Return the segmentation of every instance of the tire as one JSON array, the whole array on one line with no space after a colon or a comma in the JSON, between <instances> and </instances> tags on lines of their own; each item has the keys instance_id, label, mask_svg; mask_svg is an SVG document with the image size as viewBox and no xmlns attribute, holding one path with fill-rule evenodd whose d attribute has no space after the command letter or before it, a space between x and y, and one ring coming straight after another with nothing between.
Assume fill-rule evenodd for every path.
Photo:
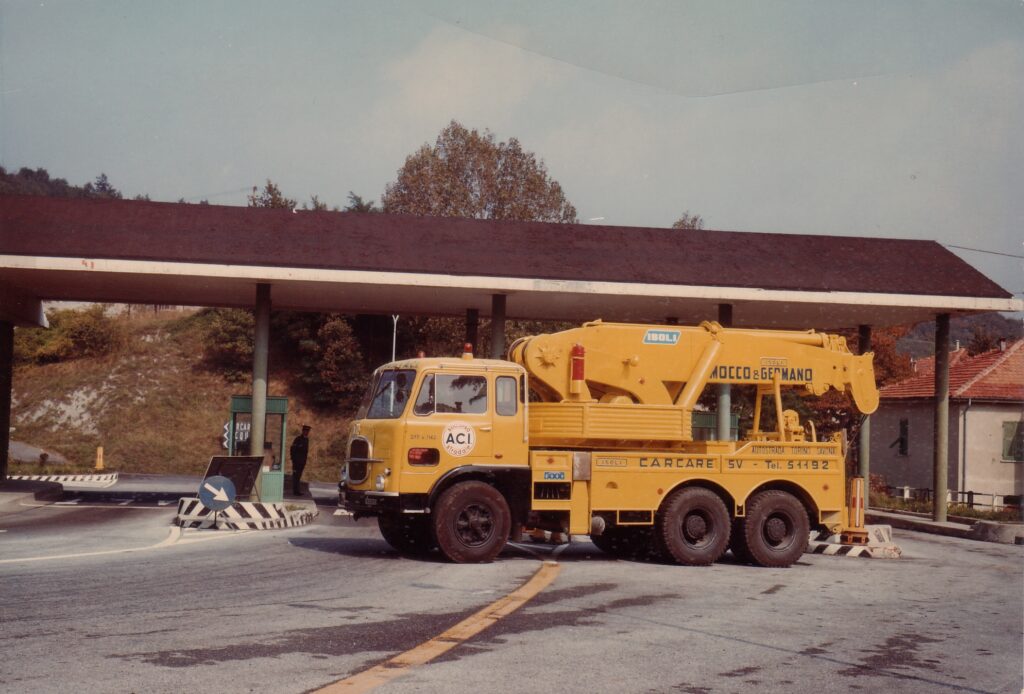
<instances>
[{"instance_id":1,"label":"tire","mask_svg":"<svg viewBox=\"0 0 1024 694\"><path fill-rule=\"evenodd\" d=\"M427 554L436 547L432 534L430 519L428 515L389 513L378 516L378 526L382 536L389 545L401 553L414 556Z\"/></svg>"},{"instance_id":2,"label":"tire","mask_svg":"<svg viewBox=\"0 0 1024 694\"><path fill-rule=\"evenodd\" d=\"M699 487L690 487L676 491L664 502L658 513L656 529L661 546L676 563L694 566L706 566L716 561L728 547L731 524L730 515L723 501L712 491Z\"/></svg>"},{"instance_id":3,"label":"tire","mask_svg":"<svg viewBox=\"0 0 1024 694\"><path fill-rule=\"evenodd\" d=\"M729 547L735 560L742 563L749 564L753 562L749 549L746 544L745 533L745 518L738 518L733 521Z\"/></svg>"},{"instance_id":4,"label":"tire","mask_svg":"<svg viewBox=\"0 0 1024 694\"><path fill-rule=\"evenodd\" d=\"M594 535L590 536L592 543L605 553L618 558L633 559L645 557L648 552L651 538L649 528L637 527L609 527L600 535Z\"/></svg>"},{"instance_id":5,"label":"tire","mask_svg":"<svg viewBox=\"0 0 1024 694\"><path fill-rule=\"evenodd\" d=\"M778 490L769 490L759 493L747 507L747 513L743 528L746 547L753 562L763 567L782 568L790 566L800 558L807 546L809 534L809 520L807 512L802 503L791 494Z\"/></svg>"},{"instance_id":6,"label":"tire","mask_svg":"<svg viewBox=\"0 0 1024 694\"><path fill-rule=\"evenodd\" d=\"M442 493L433 511L434 535L441 552L451 561L458 563L483 563L492 561L500 552L507 542L511 526L511 514L504 496L491 485L477 481L458 483Z\"/></svg>"}]
</instances>

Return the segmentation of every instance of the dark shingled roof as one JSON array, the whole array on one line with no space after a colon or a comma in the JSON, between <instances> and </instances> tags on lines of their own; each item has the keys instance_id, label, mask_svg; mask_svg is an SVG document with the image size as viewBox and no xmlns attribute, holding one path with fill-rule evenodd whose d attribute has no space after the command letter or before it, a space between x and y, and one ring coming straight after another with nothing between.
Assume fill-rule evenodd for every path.
<instances>
[{"instance_id":1,"label":"dark shingled roof","mask_svg":"<svg viewBox=\"0 0 1024 694\"><path fill-rule=\"evenodd\" d=\"M994 298L1011 298L1010 294L934 241L604 226L285 210L136 201L0 196L0 254L122 259L508 277L818 291L838 291Z\"/></svg>"}]
</instances>

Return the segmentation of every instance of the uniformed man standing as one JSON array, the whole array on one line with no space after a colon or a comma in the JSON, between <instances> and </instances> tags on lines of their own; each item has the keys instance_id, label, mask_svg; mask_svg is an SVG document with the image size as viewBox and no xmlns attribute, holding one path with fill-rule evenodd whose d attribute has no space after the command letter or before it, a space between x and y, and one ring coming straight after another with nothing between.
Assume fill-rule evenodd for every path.
<instances>
[{"instance_id":1,"label":"uniformed man standing","mask_svg":"<svg viewBox=\"0 0 1024 694\"><path fill-rule=\"evenodd\" d=\"M293 495L299 496L302 495L300 483L301 477L308 457L309 435L311 428L309 425L302 425L302 434L294 438L289 450L292 463L292 477Z\"/></svg>"}]
</instances>

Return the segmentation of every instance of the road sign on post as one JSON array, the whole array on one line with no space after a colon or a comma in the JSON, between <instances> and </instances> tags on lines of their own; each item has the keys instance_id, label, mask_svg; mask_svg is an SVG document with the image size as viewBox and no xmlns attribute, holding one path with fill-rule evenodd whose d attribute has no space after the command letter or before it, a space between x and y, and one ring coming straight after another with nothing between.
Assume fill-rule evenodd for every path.
<instances>
[{"instance_id":1,"label":"road sign on post","mask_svg":"<svg viewBox=\"0 0 1024 694\"><path fill-rule=\"evenodd\" d=\"M236 489L232 481L226 477L217 475L204 479L199 490L199 498L202 504L211 510L219 512L231 506L236 498Z\"/></svg>"}]
</instances>

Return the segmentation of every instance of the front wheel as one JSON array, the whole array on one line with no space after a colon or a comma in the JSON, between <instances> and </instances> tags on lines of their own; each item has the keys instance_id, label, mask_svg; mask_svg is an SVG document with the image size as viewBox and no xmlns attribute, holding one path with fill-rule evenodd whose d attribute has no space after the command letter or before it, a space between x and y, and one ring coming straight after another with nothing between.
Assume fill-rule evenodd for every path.
<instances>
[{"instance_id":1,"label":"front wheel","mask_svg":"<svg viewBox=\"0 0 1024 694\"><path fill-rule=\"evenodd\" d=\"M766 567L781 568L790 566L800 558L807 546L809 534L809 520L807 512L801 502L789 493L779 490L770 490L759 493L747 507L747 514L744 523L744 534L746 549L754 563Z\"/></svg>"},{"instance_id":2,"label":"front wheel","mask_svg":"<svg viewBox=\"0 0 1024 694\"><path fill-rule=\"evenodd\" d=\"M511 514L504 496L491 485L476 480L457 484L442 493L433 511L434 534L441 552L450 560L457 563L482 563L492 561L500 552L507 542L511 525Z\"/></svg>"},{"instance_id":3,"label":"front wheel","mask_svg":"<svg viewBox=\"0 0 1024 694\"><path fill-rule=\"evenodd\" d=\"M731 523L728 510L720 497L708 489L697 487L688 487L675 492L664 503L658 514L657 531L661 546L677 563L688 565L709 565L722 556L728 547Z\"/></svg>"}]
</instances>

